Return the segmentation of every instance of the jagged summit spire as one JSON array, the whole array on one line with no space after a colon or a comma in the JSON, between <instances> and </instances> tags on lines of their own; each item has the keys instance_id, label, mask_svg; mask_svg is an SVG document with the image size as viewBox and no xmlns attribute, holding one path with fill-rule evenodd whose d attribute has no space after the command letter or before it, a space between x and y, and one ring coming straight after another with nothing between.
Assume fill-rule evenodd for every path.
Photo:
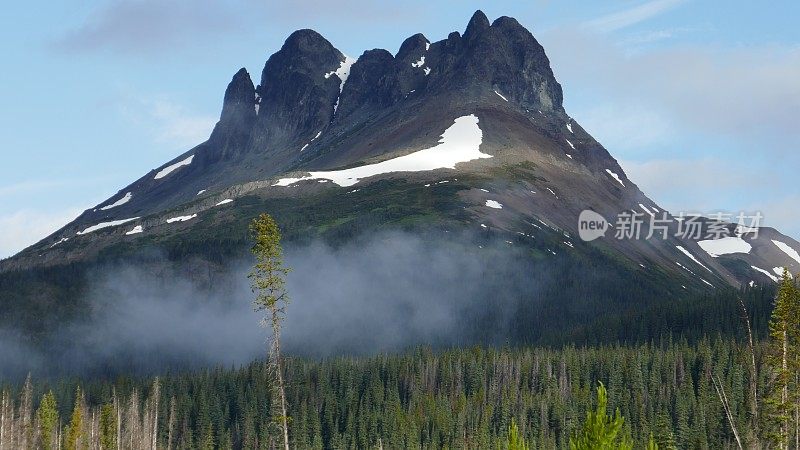
<instances>
[{"instance_id":1,"label":"jagged summit spire","mask_svg":"<svg viewBox=\"0 0 800 450\"><path fill-rule=\"evenodd\" d=\"M490 23L487 17L481 10L477 10L473 15L470 20L464 33L463 37L468 41L475 38L478 35L484 31L490 28Z\"/></svg>"},{"instance_id":2,"label":"jagged summit spire","mask_svg":"<svg viewBox=\"0 0 800 450\"><path fill-rule=\"evenodd\" d=\"M255 116L255 88L249 74L245 68L241 68L233 77L226 90L224 97L223 106L220 118L221 122L234 118L234 116L241 116L246 117L251 116Z\"/></svg>"}]
</instances>

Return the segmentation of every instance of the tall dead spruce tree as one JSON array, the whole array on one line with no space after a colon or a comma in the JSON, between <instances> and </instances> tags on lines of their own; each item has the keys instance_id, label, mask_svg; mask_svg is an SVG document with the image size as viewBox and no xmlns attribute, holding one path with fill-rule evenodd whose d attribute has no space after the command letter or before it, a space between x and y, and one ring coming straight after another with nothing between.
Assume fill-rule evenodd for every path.
<instances>
[{"instance_id":1,"label":"tall dead spruce tree","mask_svg":"<svg viewBox=\"0 0 800 450\"><path fill-rule=\"evenodd\" d=\"M273 389L273 404L276 409L276 421L281 429L285 450L289 450L288 423L287 408L281 358L280 332L288 298L285 288L285 278L290 269L283 266L280 230L272 217L267 214L262 214L251 222L250 228L254 241L252 252L257 260L249 276L253 292L257 295L254 301L256 311L263 312L262 326L271 328L271 335L268 340L268 361Z\"/></svg>"}]
</instances>

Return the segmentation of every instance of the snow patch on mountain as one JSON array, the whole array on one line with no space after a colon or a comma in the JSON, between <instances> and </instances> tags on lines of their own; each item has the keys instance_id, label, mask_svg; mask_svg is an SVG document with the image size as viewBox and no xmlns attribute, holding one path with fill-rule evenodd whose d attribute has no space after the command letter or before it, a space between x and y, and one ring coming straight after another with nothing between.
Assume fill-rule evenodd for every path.
<instances>
[{"instance_id":1,"label":"snow patch on mountain","mask_svg":"<svg viewBox=\"0 0 800 450\"><path fill-rule=\"evenodd\" d=\"M612 177L621 185L624 187L625 187L625 185L617 173L614 172L609 169L606 169L606 172Z\"/></svg>"},{"instance_id":2,"label":"snow patch on mountain","mask_svg":"<svg viewBox=\"0 0 800 450\"><path fill-rule=\"evenodd\" d=\"M346 81L349 76L351 67L358 59L345 55L345 60L341 62L339 67L335 70L327 73L323 76L327 79L331 76L336 75L340 80L340 87L339 91L341 92Z\"/></svg>"},{"instance_id":3,"label":"snow patch on mountain","mask_svg":"<svg viewBox=\"0 0 800 450\"><path fill-rule=\"evenodd\" d=\"M486 200L485 202L485 206L496 209L502 209L503 207L504 206L500 203L494 200Z\"/></svg>"},{"instance_id":4,"label":"snow patch on mountain","mask_svg":"<svg viewBox=\"0 0 800 450\"><path fill-rule=\"evenodd\" d=\"M143 231L143 226L141 225L137 225L129 231L124 234L128 235L132 235L140 233L144 232Z\"/></svg>"},{"instance_id":5,"label":"snow patch on mountain","mask_svg":"<svg viewBox=\"0 0 800 450\"><path fill-rule=\"evenodd\" d=\"M794 249L787 244L783 242L776 240L771 240L779 249L785 253L791 258L800 263L800 254Z\"/></svg>"},{"instance_id":6,"label":"snow patch on mountain","mask_svg":"<svg viewBox=\"0 0 800 450\"><path fill-rule=\"evenodd\" d=\"M716 258L722 255L737 253L749 253L752 248L751 244L740 238L731 236L718 239L708 240L702 240L697 242L699 246L711 256Z\"/></svg>"},{"instance_id":7,"label":"snow patch on mountain","mask_svg":"<svg viewBox=\"0 0 800 450\"><path fill-rule=\"evenodd\" d=\"M140 217L136 217L132 218L124 219L114 221L104 222L91 226L83 230L76 233L78 235L82 235L90 233L104 228L113 227L124 224L131 221L138 219Z\"/></svg>"},{"instance_id":8,"label":"snow patch on mountain","mask_svg":"<svg viewBox=\"0 0 800 450\"><path fill-rule=\"evenodd\" d=\"M341 94L344 86L349 76L352 65L358 60L345 55L345 60L341 62L339 68L324 75L326 79L335 74L340 80L339 95L334 106L334 114L336 113L340 99Z\"/></svg>"},{"instance_id":9,"label":"snow patch on mountain","mask_svg":"<svg viewBox=\"0 0 800 450\"><path fill-rule=\"evenodd\" d=\"M774 282L778 282L778 277L775 276L771 274L771 273L764 269L751 265L751 268L763 274L773 280Z\"/></svg>"},{"instance_id":10,"label":"snow patch on mountain","mask_svg":"<svg viewBox=\"0 0 800 450\"><path fill-rule=\"evenodd\" d=\"M413 68L414 67L417 68L417 67L421 67L424 65L425 61L425 57L423 54L421 57L418 61L411 64Z\"/></svg>"},{"instance_id":11,"label":"snow patch on mountain","mask_svg":"<svg viewBox=\"0 0 800 450\"><path fill-rule=\"evenodd\" d=\"M565 139L568 145L574 150L576 149L572 142L570 140L566 139Z\"/></svg>"},{"instance_id":12,"label":"snow patch on mountain","mask_svg":"<svg viewBox=\"0 0 800 450\"><path fill-rule=\"evenodd\" d=\"M180 167L188 165L192 163L194 155L192 155L182 160L164 168L157 173L154 177L155 180L160 179L168 175L174 171L180 168Z\"/></svg>"},{"instance_id":13,"label":"snow patch on mountain","mask_svg":"<svg viewBox=\"0 0 800 450\"><path fill-rule=\"evenodd\" d=\"M233 200L231 199L226 199L217 203L215 206L219 206L227 204L233 202Z\"/></svg>"},{"instance_id":14,"label":"snow patch on mountain","mask_svg":"<svg viewBox=\"0 0 800 450\"><path fill-rule=\"evenodd\" d=\"M507 102L508 102L507 98L501 94L496 90L494 90L494 93L500 97L502 99Z\"/></svg>"},{"instance_id":15,"label":"snow patch on mountain","mask_svg":"<svg viewBox=\"0 0 800 450\"><path fill-rule=\"evenodd\" d=\"M166 222L167 223L182 222L187 221L193 219L197 217L197 216L196 212L195 214L183 216L179 216L167 219Z\"/></svg>"},{"instance_id":16,"label":"snow patch on mountain","mask_svg":"<svg viewBox=\"0 0 800 450\"><path fill-rule=\"evenodd\" d=\"M714 273L709 268L704 265L692 254L686 249L680 245L676 245L676 248L686 255L688 257L694 262L708 271L712 273Z\"/></svg>"},{"instance_id":17,"label":"snow patch on mountain","mask_svg":"<svg viewBox=\"0 0 800 450\"><path fill-rule=\"evenodd\" d=\"M478 124L478 117L473 114L455 119L454 124L445 130L436 146L378 163L340 170L311 172L308 176L293 178L281 178L272 186L288 186L301 180L322 179L328 179L341 186L352 186L362 179L381 174L396 172L415 172L446 168L455 169L456 164L482 158L491 158L491 155L480 152L479 148L482 142L483 134Z\"/></svg>"},{"instance_id":18,"label":"snow patch on mountain","mask_svg":"<svg viewBox=\"0 0 800 450\"><path fill-rule=\"evenodd\" d=\"M319 131L311 140L302 147L300 151L302 152L304 150L312 143L322 134L322 131ZM338 106L338 101L337 104Z\"/></svg>"},{"instance_id":19,"label":"snow patch on mountain","mask_svg":"<svg viewBox=\"0 0 800 450\"><path fill-rule=\"evenodd\" d=\"M566 123L566 128L567 128L569 132L574 134L573 130L572 129L571 123Z\"/></svg>"},{"instance_id":20,"label":"snow patch on mountain","mask_svg":"<svg viewBox=\"0 0 800 450\"><path fill-rule=\"evenodd\" d=\"M51 245L50 248L52 248L60 244L69 240L69 238L67 237L63 237L65 238L62 238L58 241Z\"/></svg>"},{"instance_id":21,"label":"snow patch on mountain","mask_svg":"<svg viewBox=\"0 0 800 450\"><path fill-rule=\"evenodd\" d=\"M132 194L131 192L127 192L122 198L111 204L100 208L100 210L108 210L118 206L120 206L126 203L132 198Z\"/></svg>"}]
</instances>

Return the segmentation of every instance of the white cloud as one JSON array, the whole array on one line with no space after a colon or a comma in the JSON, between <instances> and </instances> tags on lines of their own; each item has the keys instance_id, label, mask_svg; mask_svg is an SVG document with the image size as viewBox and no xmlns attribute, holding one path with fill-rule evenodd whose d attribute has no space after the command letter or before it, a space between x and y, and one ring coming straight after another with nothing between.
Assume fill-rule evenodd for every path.
<instances>
[{"instance_id":1,"label":"white cloud","mask_svg":"<svg viewBox=\"0 0 800 450\"><path fill-rule=\"evenodd\" d=\"M81 25L67 32L53 42L53 47L59 51L78 52L105 50L117 54L163 53L172 50L177 46L192 44L199 37L217 36L235 31L242 28L241 16L237 16L237 6L244 7L240 1L229 2L209 0L118 0L110 2L94 11Z\"/></svg>"},{"instance_id":2,"label":"white cloud","mask_svg":"<svg viewBox=\"0 0 800 450\"><path fill-rule=\"evenodd\" d=\"M779 231L792 237L797 240L800 240L800 211L798 207L800 204L800 194L793 192L779 192L778 194L767 198L762 201L751 203L749 210L762 212L764 219L763 225L775 228Z\"/></svg>"},{"instance_id":3,"label":"white cloud","mask_svg":"<svg viewBox=\"0 0 800 450\"><path fill-rule=\"evenodd\" d=\"M673 8L684 2L684 0L653 0L632 8L609 14L590 21L586 25L590 28L603 32L608 32L617 30L628 27L652 18Z\"/></svg>"},{"instance_id":4,"label":"white cloud","mask_svg":"<svg viewBox=\"0 0 800 450\"><path fill-rule=\"evenodd\" d=\"M42 210L24 209L0 215L0 258L9 257L49 235L69 222L79 215L84 209L73 207L60 210Z\"/></svg>"},{"instance_id":5,"label":"white cloud","mask_svg":"<svg viewBox=\"0 0 800 450\"><path fill-rule=\"evenodd\" d=\"M616 150L637 150L647 146L663 142L669 137L670 127L666 120L651 110L631 105L625 105L606 103L583 110L577 118L583 127L591 132L594 138L608 148Z\"/></svg>"},{"instance_id":6,"label":"white cloud","mask_svg":"<svg viewBox=\"0 0 800 450\"><path fill-rule=\"evenodd\" d=\"M131 122L145 129L155 142L166 145L182 151L195 146L208 139L217 120L217 116L205 115L190 111L183 106L162 96L137 96L131 93L122 96L128 99L120 104L120 112Z\"/></svg>"},{"instance_id":7,"label":"white cloud","mask_svg":"<svg viewBox=\"0 0 800 450\"><path fill-rule=\"evenodd\" d=\"M575 29L560 29L544 34L542 40L552 60L555 73L564 85L568 104L570 93L578 88L592 93L599 103L625 110L648 110L675 126L675 134L681 136L697 133L757 147L760 152L782 155L793 154L800 142L800 129L796 125L800 107L800 47L766 45L734 48L705 45L690 47L659 47L640 52L630 53L602 34L588 34Z\"/></svg>"},{"instance_id":8,"label":"white cloud","mask_svg":"<svg viewBox=\"0 0 800 450\"><path fill-rule=\"evenodd\" d=\"M720 192L734 188L747 186L750 180L747 175L742 174L742 166L730 162L710 157L695 159L665 159L640 162L627 160L620 163L629 178L639 185L640 189L657 200L667 192L673 196L683 197L687 199L694 198L696 204L704 203L706 199L719 197Z\"/></svg>"},{"instance_id":9,"label":"white cloud","mask_svg":"<svg viewBox=\"0 0 800 450\"><path fill-rule=\"evenodd\" d=\"M193 114L187 111L183 107L164 100L149 102L150 109L149 113L156 123L156 137L159 141L180 147L192 147L206 140L209 136L217 120L216 117Z\"/></svg>"}]
</instances>

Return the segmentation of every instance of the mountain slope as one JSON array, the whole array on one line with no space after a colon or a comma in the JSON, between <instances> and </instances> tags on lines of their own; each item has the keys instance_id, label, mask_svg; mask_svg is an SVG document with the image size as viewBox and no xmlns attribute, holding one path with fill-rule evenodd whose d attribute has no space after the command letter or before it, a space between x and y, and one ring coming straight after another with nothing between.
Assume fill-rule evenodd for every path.
<instances>
[{"instance_id":1,"label":"mountain slope","mask_svg":"<svg viewBox=\"0 0 800 450\"><path fill-rule=\"evenodd\" d=\"M13 320L32 293L43 308L23 314L27 324L63 298L67 283L51 281L60 267L76 267L80 275L96 264L133 259L145 249L158 249L191 266L222 269L247 252L247 221L264 210L277 217L290 242L348 242L380 230L406 230L448 243L458 234L457 244L478 253L487 246L507 245L535 267L609 267L608 281L596 281L599 293L585 292L586 303L626 298L620 290L642 289L641 297L663 295L666 299L730 286L771 283L779 268L800 269L800 243L771 229L761 228L758 239L731 238L730 246L679 237L676 219L638 189L610 153L563 110L563 94L543 49L530 32L513 19L504 16L491 22L478 10L462 35L456 32L435 43L420 34L409 37L395 54L379 49L366 51L356 59L346 56L313 30L297 30L267 62L256 86L245 69L237 71L225 92L220 119L208 140L149 173L45 239L0 264L0 281L15 287L26 275L37 281L5 294L5 320ZM628 210L645 218L666 213L670 222L667 239L614 239L614 218ZM594 210L613 225L605 237L586 244L579 239L578 219L583 210ZM79 306L80 288L67 303ZM549 273L556 284L568 274ZM527 296L521 287L514 295Z\"/></svg>"}]
</instances>

